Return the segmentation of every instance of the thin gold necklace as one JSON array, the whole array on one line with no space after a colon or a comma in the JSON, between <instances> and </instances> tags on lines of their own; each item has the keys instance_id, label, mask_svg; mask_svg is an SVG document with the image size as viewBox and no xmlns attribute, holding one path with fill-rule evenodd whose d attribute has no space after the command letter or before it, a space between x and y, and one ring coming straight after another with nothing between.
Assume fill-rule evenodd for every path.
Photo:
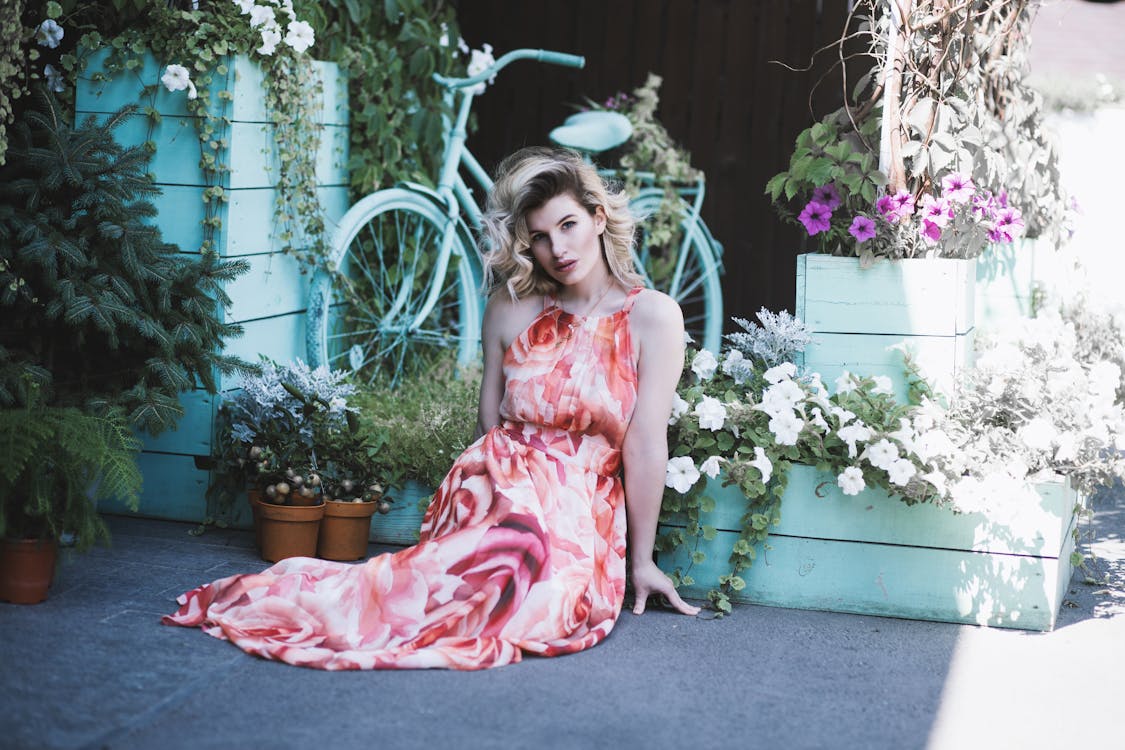
<instances>
[{"instance_id":1,"label":"thin gold necklace","mask_svg":"<svg viewBox=\"0 0 1125 750\"><path fill-rule=\"evenodd\" d=\"M575 317L587 318L601 303L615 284L611 281L603 291L591 305L587 307L586 312L580 315L572 313Z\"/></svg>"}]
</instances>

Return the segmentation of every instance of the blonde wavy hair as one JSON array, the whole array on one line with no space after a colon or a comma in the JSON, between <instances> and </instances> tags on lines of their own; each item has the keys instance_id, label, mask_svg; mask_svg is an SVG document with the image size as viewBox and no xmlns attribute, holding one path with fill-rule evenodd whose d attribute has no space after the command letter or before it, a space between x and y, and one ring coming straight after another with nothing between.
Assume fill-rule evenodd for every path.
<instances>
[{"instance_id":1,"label":"blonde wavy hair","mask_svg":"<svg viewBox=\"0 0 1125 750\"><path fill-rule=\"evenodd\" d=\"M541 268L532 255L526 217L529 211L536 209L558 195L569 194L593 216L600 205L606 215L606 226L601 238L602 250L612 276L627 289L644 285L643 277L634 270L633 254L635 219L629 208L629 200L623 191L613 192L606 185L593 165L586 163L578 153L567 149L528 147L505 158L498 168L496 181L488 197L483 218L482 256L484 263L486 292L490 296L505 288L513 300L529 296L556 293L561 286Z\"/></svg>"}]
</instances>

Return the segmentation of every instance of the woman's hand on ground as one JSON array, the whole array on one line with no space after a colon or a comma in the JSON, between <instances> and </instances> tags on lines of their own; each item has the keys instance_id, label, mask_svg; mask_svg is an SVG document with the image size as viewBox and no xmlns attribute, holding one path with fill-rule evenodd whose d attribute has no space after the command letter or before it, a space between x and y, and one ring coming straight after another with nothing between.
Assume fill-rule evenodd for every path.
<instances>
[{"instance_id":1,"label":"woman's hand on ground","mask_svg":"<svg viewBox=\"0 0 1125 750\"><path fill-rule=\"evenodd\" d=\"M658 568L654 563L649 563L633 569L632 580L635 595L634 614L644 614L648 596L659 594L665 596L674 609L685 615L696 615L700 612L700 608L687 604L679 595L668 576Z\"/></svg>"}]
</instances>

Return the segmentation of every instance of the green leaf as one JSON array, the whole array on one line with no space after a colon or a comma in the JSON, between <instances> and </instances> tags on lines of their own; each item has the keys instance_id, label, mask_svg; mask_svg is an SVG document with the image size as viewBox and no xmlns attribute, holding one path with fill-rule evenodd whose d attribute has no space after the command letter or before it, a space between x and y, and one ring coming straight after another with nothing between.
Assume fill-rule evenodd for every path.
<instances>
[{"instance_id":1,"label":"green leaf","mask_svg":"<svg viewBox=\"0 0 1125 750\"><path fill-rule=\"evenodd\" d=\"M777 201L785 186L788 176L788 172L782 172L771 178L767 184L765 191L770 197L772 201Z\"/></svg>"},{"instance_id":2,"label":"green leaf","mask_svg":"<svg viewBox=\"0 0 1125 750\"><path fill-rule=\"evenodd\" d=\"M702 528L702 535L705 540L710 541L714 540L717 536L717 529L713 526L704 525Z\"/></svg>"},{"instance_id":3,"label":"green leaf","mask_svg":"<svg viewBox=\"0 0 1125 750\"><path fill-rule=\"evenodd\" d=\"M691 557L693 564L702 564L706 559L706 553L700 551L693 552Z\"/></svg>"},{"instance_id":4,"label":"green leaf","mask_svg":"<svg viewBox=\"0 0 1125 750\"><path fill-rule=\"evenodd\" d=\"M746 581L739 576L731 576L729 580L729 584L731 589L735 591L742 591L746 586Z\"/></svg>"},{"instance_id":5,"label":"green leaf","mask_svg":"<svg viewBox=\"0 0 1125 750\"><path fill-rule=\"evenodd\" d=\"M48 19L57 19L63 15L63 9L61 5L54 0L50 0L46 5L46 14Z\"/></svg>"}]
</instances>

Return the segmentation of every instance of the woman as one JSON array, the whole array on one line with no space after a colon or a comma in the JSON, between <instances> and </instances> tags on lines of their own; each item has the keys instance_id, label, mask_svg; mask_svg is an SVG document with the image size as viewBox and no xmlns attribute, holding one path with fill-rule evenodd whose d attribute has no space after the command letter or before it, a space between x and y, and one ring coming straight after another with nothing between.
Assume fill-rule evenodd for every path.
<instances>
[{"instance_id":1,"label":"woman","mask_svg":"<svg viewBox=\"0 0 1125 750\"><path fill-rule=\"evenodd\" d=\"M663 293L643 289L631 266L632 222L624 195L609 193L594 169L569 150L526 149L505 160L489 199L484 224L491 249L485 256L490 294L483 327L484 365L479 408L478 440L455 462L426 513L417 546L352 565L302 558L287 559L258 574L225 578L180 596L181 609L165 623L203 626L204 631L260 656L323 669L428 668L476 669L518 662L523 652L549 656L577 651L598 643L611 631L624 601L626 525L638 615L651 594L664 595L681 613L695 614L651 560L667 458L666 427L683 361L683 320L677 304Z\"/></svg>"}]
</instances>

